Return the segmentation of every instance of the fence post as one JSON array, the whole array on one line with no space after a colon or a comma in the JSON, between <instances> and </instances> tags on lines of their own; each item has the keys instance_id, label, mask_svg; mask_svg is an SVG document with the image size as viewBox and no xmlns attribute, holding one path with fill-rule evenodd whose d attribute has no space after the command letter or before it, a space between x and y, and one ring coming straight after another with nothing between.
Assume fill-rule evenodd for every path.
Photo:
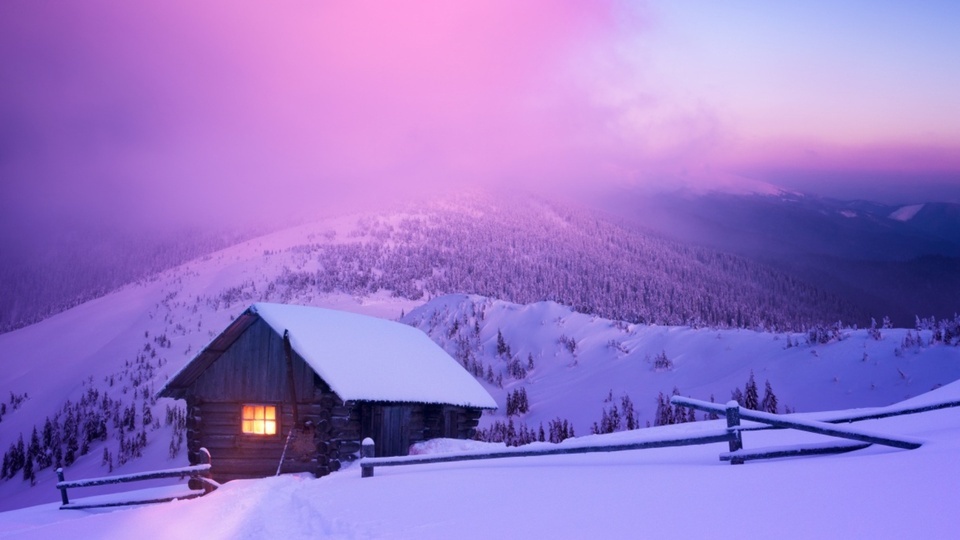
<instances>
[{"instance_id":1,"label":"fence post","mask_svg":"<svg viewBox=\"0 0 960 540\"><path fill-rule=\"evenodd\" d=\"M65 505L69 504L69 498L68 500L67 490L64 486L60 488L62 500L62 504ZM56 469L57 479L58 477L58 482L64 482L65 480L62 467Z\"/></svg>"},{"instance_id":2,"label":"fence post","mask_svg":"<svg viewBox=\"0 0 960 540\"><path fill-rule=\"evenodd\" d=\"M739 405L734 399L726 403L726 412L727 428L731 435L729 442L729 452L735 452L742 449L742 442L741 433L739 428L740 424L740 418ZM743 464L744 462L742 458L733 457L730 464Z\"/></svg>"},{"instance_id":3,"label":"fence post","mask_svg":"<svg viewBox=\"0 0 960 540\"><path fill-rule=\"evenodd\" d=\"M212 458L209 450L202 446L199 450L201 458L201 464L211 464L211 469L199 474L203 477L212 480ZM214 485L209 482L205 482L201 480L204 494L208 494L214 490Z\"/></svg>"},{"instance_id":4,"label":"fence post","mask_svg":"<svg viewBox=\"0 0 960 540\"><path fill-rule=\"evenodd\" d=\"M361 458L371 458L375 456L375 443L369 436L361 442ZM361 463L361 477L365 478L374 476L374 469L373 465L368 465Z\"/></svg>"}]
</instances>

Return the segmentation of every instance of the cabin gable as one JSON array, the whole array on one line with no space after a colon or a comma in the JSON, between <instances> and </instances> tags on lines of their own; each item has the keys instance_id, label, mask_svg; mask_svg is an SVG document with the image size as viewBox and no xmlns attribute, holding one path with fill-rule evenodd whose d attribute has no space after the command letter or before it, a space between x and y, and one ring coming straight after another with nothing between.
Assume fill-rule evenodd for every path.
<instances>
[{"instance_id":1,"label":"cabin gable","mask_svg":"<svg viewBox=\"0 0 960 540\"><path fill-rule=\"evenodd\" d=\"M206 401L242 401L279 403L291 401L283 338L261 319L257 319L215 360L195 379L188 392L195 399ZM296 352L292 351L293 379L298 400L303 397L311 400L315 384L315 373Z\"/></svg>"}]
</instances>

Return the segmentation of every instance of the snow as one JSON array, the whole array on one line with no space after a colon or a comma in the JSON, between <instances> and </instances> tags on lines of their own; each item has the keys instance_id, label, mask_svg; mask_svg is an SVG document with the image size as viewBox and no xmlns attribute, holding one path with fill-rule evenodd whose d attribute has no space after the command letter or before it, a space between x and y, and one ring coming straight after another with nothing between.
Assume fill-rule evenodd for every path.
<instances>
[{"instance_id":1,"label":"snow","mask_svg":"<svg viewBox=\"0 0 960 540\"><path fill-rule=\"evenodd\" d=\"M733 466L718 461L727 444L607 453L534 457L385 468L371 478L361 478L357 464L318 480L299 474L230 483L200 499L105 511L60 511L53 504L0 513L0 538L128 538L133 530L141 539L193 537L201 530L206 540L260 538L455 538L472 539L535 537L558 538L716 537L895 538L955 538L955 497L960 487L960 409L955 408L865 422L871 430L901 433L930 441L918 450L898 450L875 446L847 454L773 460ZM744 434L745 449L823 441L814 434L783 430ZM679 427L670 426L588 438L625 440ZM945 386L937 400L960 399L960 384Z\"/></svg>"},{"instance_id":2,"label":"snow","mask_svg":"<svg viewBox=\"0 0 960 540\"><path fill-rule=\"evenodd\" d=\"M60 511L53 468L40 470L35 488L18 478L0 482L0 510L49 503L0 514L0 538L128 538L133 530L145 539L193 537L201 530L207 538L316 537L351 538L630 537L711 537L752 535L822 537L900 537L951 538L955 536L954 500L960 489L960 409L948 409L857 424L869 430L926 440L922 448L908 451L875 446L847 455L778 460L733 467L718 462L726 444L599 454L521 458L378 469L375 478L361 479L357 463L323 479L289 475L261 480L231 482L202 499L120 510ZM486 312L480 328L481 360L499 370L504 362L494 352L498 328L521 361L532 353L537 364L526 379L482 386L502 405L508 391L524 386L530 395L531 411L517 420L532 426L559 417L568 418L582 436L599 417L609 391L615 402L629 392L642 422L652 419L657 392L669 393L675 385L685 395L724 402L752 369L760 386L769 378L782 404L805 412L797 416L824 421L833 415L855 415L911 397L896 408L959 399L960 348L936 344L903 347L906 329L883 329L883 339L875 340L864 330L844 331L844 340L821 345L801 344L804 335L730 329L627 325L580 313L553 302L519 305L476 297L453 296L418 302L379 291L366 296L312 291L286 298L282 290L270 298L396 319L402 312L443 346L452 346L448 323L479 306ZM29 398L0 423L0 451L70 399L75 403L90 386L130 399L129 377L108 388L106 378L118 373L159 334L166 334L173 346L157 349L166 361L149 384L157 388L249 304L248 291L262 291L285 270L316 272L318 263L293 249L305 241L347 242L347 225L319 224L247 242L129 286L28 327L0 335L0 394L29 392ZM185 466L185 453L168 457L169 427L151 431L143 457L116 466L115 474ZM564 442L569 445L627 442L723 426L722 421L582 437ZM835 441L817 434L769 430L743 433L745 449ZM97 442L66 471L69 480L107 475L100 458L104 448L117 449L114 431L106 443ZM430 442L424 452L484 451L480 442ZM647 359L665 350L674 368L655 372ZM578 342L575 356L556 343L562 334ZM130 490L128 485L85 488L80 494L97 496L109 488ZM155 418L176 402L162 398L153 409ZM222 293L231 288L243 289L237 300L222 301ZM501 411L484 415L481 426L506 418ZM135 485L154 486L171 480L156 480ZM607 345L615 339L623 350Z\"/></svg>"},{"instance_id":3,"label":"snow","mask_svg":"<svg viewBox=\"0 0 960 540\"><path fill-rule=\"evenodd\" d=\"M924 207L924 204L916 204L901 207L890 214L889 218L899 221L906 222L914 218L919 211Z\"/></svg>"},{"instance_id":4,"label":"snow","mask_svg":"<svg viewBox=\"0 0 960 540\"><path fill-rule=\"evenodd\" d=\"M281 336L288 329L292 347L342 399L399 402L440 403L493 409L498 405L482 386L422 331L397 322L345 312L313 307L265 303L257 303L250 308Z\"/></svg>"},{"instance_id":5,"label":"snow","mask_svg":"<svg viewBox=\"0 0 960 540\"><path fill-rule=\"evenodd\" d=\"M781 406L804 412L887 406L960 379L960 347L929 343L931 332L920 332L924 346L903 347L907 329L882 329L882 339L873 339L867 329L842 331L842 339L825 344L808 344L803 333L788 334L739 329L718 329L625 324L578 312L552 301L521 305L469 295L449 295L436 298L406 315L405 320L424 330L453 354L457 349L457 336L449 337L452 321L484 313L479 339L482 349L477 358L495 370L502 369L506 361L496 354L496 337L499 329L515 356L523 362L532 354L536 366L523 380L504 378L503 388L484 382L486 388L502 406L496 415L483 415L481 428L503 417L507 393L524 386L531 402L530 412L514 420L535 427L558 417L569 419L578 434L588 433L593 422L599 421L602 409L620 403L621 396L630 396L642 424L654 418L658 392L669 396L674 388L690 398L727 402L734 387L742 388L752 370L762 393L765 381L770 381ZM674 367L659 371L653 368L652 359L664 352ZM559 337L564 335L577 342L575 355L558 344ZM469 334L472 323L459 325L461 334ZM609 345L616 341L622 349Z\"/></svg>"}]
</instances>

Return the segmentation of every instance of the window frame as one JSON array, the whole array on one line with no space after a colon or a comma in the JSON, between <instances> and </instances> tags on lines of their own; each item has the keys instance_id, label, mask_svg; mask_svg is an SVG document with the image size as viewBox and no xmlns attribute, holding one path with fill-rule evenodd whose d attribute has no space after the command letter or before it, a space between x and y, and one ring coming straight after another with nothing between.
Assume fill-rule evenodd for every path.
<instances>
[{"instance_id":1,"label":"window frame","mask_svg":"<svg viewBox=\"0 0 960 540\"><path fill-rule=\"evenodd\" d=\"M239 427L240 435L246 438L255 439L278 438L281 431L280 421L281 411L280 404L274 403L263 403L245 402L241 404ZM255 423L256 422L263 422L263 433L255 432L256 426L252 426L255 431L246 431L247 422ZM273 422L274 431L272 434L267 432L268 422ZM260 407L263 411L263 418L256 418L257 414L256 408ZM250 407L254 408L253 414L253 418L248 418L246 413ZM273 409L273 420L269 419L267 414L269 409Z\"/></svg>"}]
</instances>

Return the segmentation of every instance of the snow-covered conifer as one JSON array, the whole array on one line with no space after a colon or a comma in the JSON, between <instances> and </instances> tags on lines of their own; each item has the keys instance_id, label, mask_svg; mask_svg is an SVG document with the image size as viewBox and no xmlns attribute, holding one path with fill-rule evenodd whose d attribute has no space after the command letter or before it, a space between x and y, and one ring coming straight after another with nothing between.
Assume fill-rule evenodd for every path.
<instances>
[{"instance_id":1,"label":"snow-covered conifer","mask_svg":"<svg viewBox=\"0 0 960 540\"><path fill-rule=\"evenodd\" d=\"M766 379L765 384L765 391L760 406L760 410L771 413L776 414L778 413L778 400L772 388L770 381Z\"/></svg>"},{"instance_id":2,"label":"snow-covered conifer","mask_svg":"<svg viewBox=\"0 0 960 540\"><path fill-rule=\"evenodd\" d=\"M745 386L743 400L743 406L748 409L755 410L759 410L759 395L753 371L751 370L748 380Z\"/></svg>"}]
</instances>

